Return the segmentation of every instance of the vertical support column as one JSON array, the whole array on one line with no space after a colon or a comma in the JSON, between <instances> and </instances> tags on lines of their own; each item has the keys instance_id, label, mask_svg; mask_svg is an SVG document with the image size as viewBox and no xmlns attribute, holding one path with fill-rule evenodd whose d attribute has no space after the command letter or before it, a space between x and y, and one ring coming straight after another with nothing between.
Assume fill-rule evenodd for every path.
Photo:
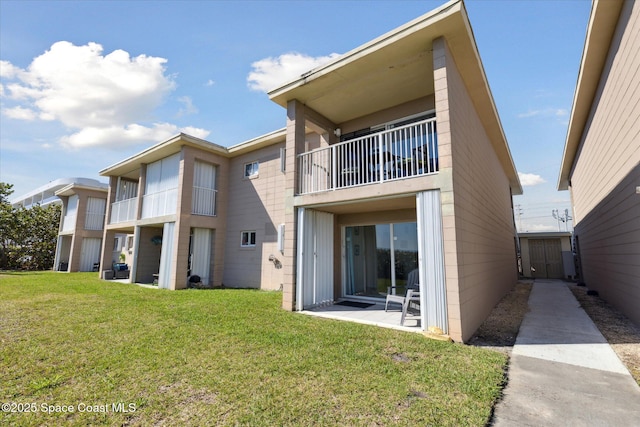
<instances>
[{"instance_id":1,"label":"vertical support column","mask_svg":"<svg viewBox=\"0 0 640 427\"><path fill-rule=\"evenodd\" d=\"M105 211L105 220L103 230L101 255L100 260L100 269L99 274L101 278L104 277L104 271L112 268L113 247L113 243L115 236L115 232L108 230L109 225L111 221L111 215L112 205L115 201L117 192L119 187L120 179L119 177L110 176Z\"/></svg>"},{"instance_id":2,"label":"vertical support column","mask_svg":"<svg viewBox=\"0 0 640 427\"><path fill-rule=\"evenodd\" d=\"M139 226L135 226L134 231L133 254L132 264L130 273L129 278L130 283L135 283L137 274L138 260L140 243L141 227Z\"/></svg>"},{"instance_id":3,"label":"vertical support column","mask_svg":"<svg viewBox=\"0 0 640 427\"><path fill-rule=\"evenodd\" d=\"M282 308L291 311L295 309L296 293L296 282L297 226L296 210L294 206L294 199L298 186L297 154L304 152L305 132L305 108L297 99L288 102L287 111L286 160L285 197L285 229L283 267L283 295Z\"/></svg>"},{"instance_id":4,"label":"vertical support column","mask_svg":"<svg viewBox=\"0 0 640 427\"><path fill-rule=\"evenodd\" d=\"M421 192L417 194L416 206L418 241L418 257L420 281L421 314L423 329L428 329L432 332L448 334L447 297L444 264L444 253L440 198L440 192L435 190Z\"/></svg>"},{"instance_id":5,"label":"vertical support column","mask_svg":"<svg viewBox=\"0 0 640 427\"><path fill-rule=\"evenodd\" d=\"M191 231L191 219L192 205L194 162L194 156L190 155L186 148L182 147L179 167L177 205L176 213L177 219L174 232L174 244L172 256L172 276L170 289L183 289L187 287L188 275L189 243Z\"/></svg>"},{"instance_id":6,"label":"vertical support column","mask_svg":"<svg viewBox=\"0 0 640 427\"><path fill-rule=\"evenodd\" d=\"M143 197L145 193L147 164L142 164L140 170L140 174L138 186L137 203L136 214L135 219L137 220L141 219L142 213Z\"/></svg>"},{"instance_id":7,"label":"vertical support column","mask_svg":"<svg viewBox=\"0 0 640 427\"><path fill-rule=\"evenodd\" d=\"M63 201L61 212L60 221L58 225L58 236L55 255L53 269L54 272L59 270L60 257L62 246L63 239L60 235L63 227L63 223L66 210L66 205L68 201L68 197L58 197Z\"/></svg>"},{"instance_id":8,"label":"vertical support column","mask_svg":"<svg viewBox=\"0 0 640 427\"><path fill-rule=\"evenodd\" d=\"M56 249L53 268L53 271L57 271L59 270L60 256L62 247L63 237L59 235L58 234Z\"/></svg>"},{"instance_id":9,"label":"vertical support column","mask_svg":"<svg viewBox=\"0 0 640 427\"><path fill-rule=\"evenodd\" d=\"M460 305L460 290L463 286L458 263L458 250L453 183L454 142L452 132L453 128L452 105L454 101L451 91L448 66L454 66L445 38L441 37L433 40L433 74L437 129L438 158L439 170L438 174L441 183L440 192L440 205L442 216L442 229L443 237L447 298L448 333L453 339L461 340L462 334L462 320Z\"/></svg>"}]
</instances>

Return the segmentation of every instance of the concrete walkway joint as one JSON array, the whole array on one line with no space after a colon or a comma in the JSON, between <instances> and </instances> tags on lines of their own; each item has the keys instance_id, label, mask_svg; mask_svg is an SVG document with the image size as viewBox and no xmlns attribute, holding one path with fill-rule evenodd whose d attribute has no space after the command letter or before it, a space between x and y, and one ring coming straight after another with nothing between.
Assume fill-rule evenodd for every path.
<instances>
[{"instance_id":1,"label":"concrete walkway joint","mask_svg":"<svg viewBox=\"0 0 640 427\"><path fill-rule=\"evenodd\" d=\"M565 282L536 279L529 298L529 312L525 315L512 352L508 375L508 382L503 398L496 408L493 421L493 426L625 426L640 425L640 388L592 321L580 306Z\"/></svg>"}]
</instances>

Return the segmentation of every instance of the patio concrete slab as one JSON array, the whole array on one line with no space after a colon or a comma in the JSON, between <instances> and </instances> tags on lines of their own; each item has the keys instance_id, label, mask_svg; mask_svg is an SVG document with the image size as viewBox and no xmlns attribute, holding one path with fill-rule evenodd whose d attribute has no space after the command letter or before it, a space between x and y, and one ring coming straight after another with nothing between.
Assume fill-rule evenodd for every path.
<instances>
[{"instance_id":1,"label":"patio concrete slab","mask_svg":"<svg viewBox=\"0 0 640 427\"><path fill-rule=\"evenodd\" d=\"M640 389L618 357L577 301L564 282L535 280L529 299L530 312L525 315L511 357L508 375L508 384L504 391L503 399L496 407L493 419L493 426L606 426L638 425L640 418Z\"/></svg>"}]
</instances>

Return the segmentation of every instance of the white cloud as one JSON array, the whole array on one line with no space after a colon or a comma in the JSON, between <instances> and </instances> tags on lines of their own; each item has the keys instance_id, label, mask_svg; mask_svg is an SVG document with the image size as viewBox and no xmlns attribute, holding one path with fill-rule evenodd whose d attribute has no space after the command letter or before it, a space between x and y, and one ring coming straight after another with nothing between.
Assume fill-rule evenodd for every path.
<instances>
[{"instance_id":1,"label":"white cloud","mask_svg":"<svg viewBox=\"0 0 640 427\"><path fill-rule=\"evenodd\" d=\"M29 108L24 108L20 106L15 107L2 109L2 114L10 118L14 119L30 121L37 119L37 113Z\"/></svg>"},{"instance_id":2,"label":"white cloud","mask_svg":"<svg viewBox=\"0 0 640 427\"><path fill-rule=\"evenodd\" d=\"M215 81L211 79L209 79L205 84L205 86L209 87L214 85L215 83Z\"/></svg>"},{"instance_id":3,"label":"white cloud","mask_svg":"<svg viewBox=\"0 0 640 427\"><path fill-rule=\"evenodd\" d=\"M191 127L179 128L175 125L168 123L155 123L152 127L148 127L136 124L132 124L125 126L114 126L103 128L86 127L78 132L60 139L62 144L69 147L80 148L96 146L104 146L115 148L135 143L146 142L159 142L170 138L181 132L201 138L206 138L210 132L203 129Z\"/></svg>"},{"instance_id":4,"label":"white cloud","mask_svg":"<svg viewBox=\"0 0 640 427\"><path fill-rule=\"evenodd\" d=\"M92 42L82 46L76 46L64 40L53 44L49 50L34 59L26 69L21 69L6 61L0 61L1 78L12 81L4 84L3 97L17 106L1 110L4 115L13 119L30 120L56 120L75 132L60 139L63 145L73 147L100 146L115 146L145 142L158 142L179 132L175 125L167 123L148 123L155 110L176 87L173 77L166 74L166 59L144 55L132 57L125 50L116 50L103 56L103 46ZM197 111L189 97L183 97L178 100L184 104L179 114L189 114ZM199 129L202 135L208 131Z\"/></svg>"},{"instance_id":5,"label":"white cloud","mask_svg":"<svg viewBox=\"0 0 640 427\"><path fill-rule=\"evenodd\" d=\"M0 60L0 77L5 78L15 78L18 74L20 70L20 69L9 62L4 60Z\"/></svg>"},{"instance_id":6,"label":"white cloud","mask_svg":"<svg viewBox=\"0 0 640 427\"><path fill-rule=\"evenodd\" d=\"M544 108L546 109L530 110L525 113L521 113L516 116L519 118L527 118L539 116L544 117L564 117L568 115L568 111L566 109L558 108Z\"/></svg>"},{"instance_id":7,"label":"white cloud","mask_svg":"<svg viewBox=\"0 0 640 427\"><path fill-rule=\"evenodd\" d=\"M534 186L546 182L540 175L529 173L520 173L519 171L518 175L522 186Z\"/></svg>"},{"instance_id":8,"label":"white cloud","mask_svg":"<svg viewBox=\"0 0 640 427\"><path fill-rule=\"evenodd\" d=\"M247 80L249 87L253 90L266 92L319 66L323 65L339 56L336 52L326 56L314 57L303 54L293 52L280 55L277 57L269 57L255 62L251 64L253 71L249 73Z\"/></svg>"},{"instance_id":9,"label":"white cloud","mask_svg":"<svg viewBox=\"0 0 640 427\"><path fill-rule=\"evenodd\" d=\"M181 128L180 131L191 136L202 139L206 139L207 137L210 133L210 131L203 129L189 126L187 127Z\"/></svg>"},{"instance_id":10,"label":"white cloud","mask_svg":"<svg viewBox=\"0 0 640 427\"><path fill-rule=\"evenodd\" d=\"M179 98L178 97L178 101L185 105L184 106L184 107L179 110L177 115L180 116L188 115L190 114L194 114L198 112L198 110L193 104L193 102L191 98L187 96L184 96Z\"/></svg>"},{"instance_id":11,"label":"white cloud","mask_svg":"<svg viewBox=\"0 0 640 427\"><path fill-rule=\"evenodd\" d=\"M518 232L539 232L558 231L558 227L556 226L538 223L531 223L523 222L522 227L518 227Z\"/></svg>"}]
</instances>

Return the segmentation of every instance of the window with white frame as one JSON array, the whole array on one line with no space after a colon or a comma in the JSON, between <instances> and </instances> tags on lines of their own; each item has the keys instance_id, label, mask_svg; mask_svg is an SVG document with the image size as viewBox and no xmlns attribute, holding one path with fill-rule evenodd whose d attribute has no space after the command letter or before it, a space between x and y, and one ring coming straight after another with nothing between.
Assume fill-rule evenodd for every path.
<instances>
[{"instance_id":1,"label":"window with white frame","mask_svg":"<svg viewBox=\"0 0 640 427\"><path fill-rule=\"evenodd\" d=\"M260 162L256 161L255 162L247 163L244 166L244 177L247 178L253 178L258 177L259 167L259 163Z\"/></svg>"},{"instance_id":2,"label":"window with white frame","mask_svg":"<svg viewBox=\"0 0 640 427\"><path fill-rule=\"evenodd\" d=\"M88 197L86 214L85 221L85 229L90 230L102 230L104 226L105 213L106 209L106 199L92 197Z\"/></svg>"},{"instance_id":3,"label":"window with white frame","mask_svg":"<svg viewBox=\"0 0 640 427\"><path fill-rule=\"evenodd\" d=\"M177 210L177 196L178 180L180 164L180 152L147 165L145 188L145 193L143 197L142 212L141 218L151 218L166 215L175 214Z\"/></svg>"},{"instance_id":4,"label":"window with white frame","mask_svg":"<svg viewBox=\"0 0 640 427\"><path fill-rule=\"evenodd\" d=\"M199 215L215 216L216 181L216 166L212 164L207 163L196 160L194 163L194 179L192 201L192 213Z\"/></svg>"},{"instance_id":5,"label":"window with white frame","mask_svg":"<svg viewBox=\"0 0 640 427\"><path fill-rule=\"evenodd\" d=\"M241 234L241 247L254 247L256 244L256 231L242 231Z\"/></svg>"}]
</instances>

